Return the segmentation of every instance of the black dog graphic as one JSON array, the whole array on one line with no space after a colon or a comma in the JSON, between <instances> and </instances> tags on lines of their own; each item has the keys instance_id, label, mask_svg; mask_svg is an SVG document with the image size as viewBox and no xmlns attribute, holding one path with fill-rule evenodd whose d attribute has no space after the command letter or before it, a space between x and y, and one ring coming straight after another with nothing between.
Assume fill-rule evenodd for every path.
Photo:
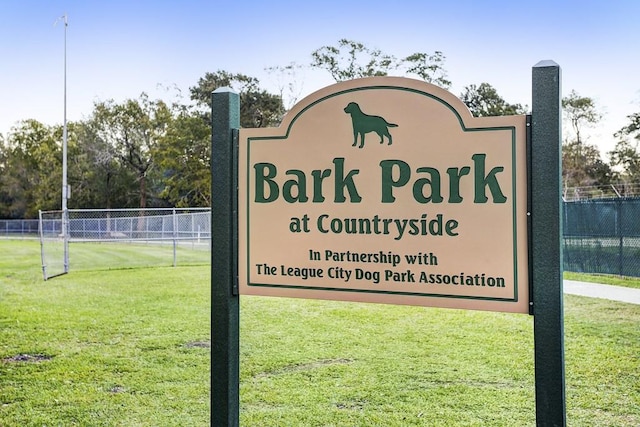
<instances>
[{"instance_id":1,"label":"black dog graphic","mask_svg":"<svg viewBox=\"0 0 640 427\"><path fill-rule=\"evenodd\" d=\"M397 127L397 124L388 123L385 119L379 116L368 115L362 112L358 104L354 102L350 102L344 109L346 113L351 115L353 128L354 140L352 146L356 146L357 144L358 135L360 135L360 143L359 148L363 148L366 133L375 132L381 137L380 143L384 143L384 136L388 137L388 145L392 145L392 138L388 130L389 127Z\"/></svg>"}]
</instances>

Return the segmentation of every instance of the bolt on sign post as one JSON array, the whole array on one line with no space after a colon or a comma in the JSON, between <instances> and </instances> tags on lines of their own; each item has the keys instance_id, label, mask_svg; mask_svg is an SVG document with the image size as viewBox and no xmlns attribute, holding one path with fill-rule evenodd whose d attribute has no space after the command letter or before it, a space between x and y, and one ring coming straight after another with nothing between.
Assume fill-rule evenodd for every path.
<instances>
[{"instance_id":1,"label":"bolt on sign post","mask_svg":"<svg viewBox=\"0 0 640 427\"><path fill-rule=\"evenodd\" d=\"M338 83L308 96L289 111L278 128L242 129L237 134L231 125L216 122L216 117L228 117L225 93L214 93L212 188L215 195L212 210L212 247L217 247L216 222L224 252L212 254L212 365L212 402L212 425L237 425L239 411L237 373L238 325L237 299L239 294L325 299L524 313L547 316L534 305L530 255L540 239L529 227L537 203L546 204L553 214L553 202L547 204L543 180L559 182L559 176L537 178L539 197L530 197L528 138L536 135L536 108L552 116L542 100L546 95L534 88L534 116L474 117L458 98L444 89L421 81L395 77L374 77ZM538 425L562 425L550 420L538 411ZM235 172L237 176L237 239L235 233ZM565 396L561 393L537 392L536 396ZM547 246L560 241L558 235L544 241ZM547 293L558 287L550 276ZM558 373L541 371L542 378ZM560 216L545 219L557 223ZM541 383L551 388L559 384Z\"/></svg>"}]
</instances>

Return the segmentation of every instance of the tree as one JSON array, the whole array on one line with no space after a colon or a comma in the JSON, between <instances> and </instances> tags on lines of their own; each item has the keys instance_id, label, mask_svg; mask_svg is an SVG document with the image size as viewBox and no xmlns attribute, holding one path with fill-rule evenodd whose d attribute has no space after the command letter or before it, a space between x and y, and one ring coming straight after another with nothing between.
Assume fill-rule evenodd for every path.
<instances>
[{"instance_id":1,"label":"tree","mask_svg":"<svg viewBox=\"0 0 640 427\"><path fill-rule=\"evenodd\" d=\"M303 82L299 80L298 74L306 66L293 62L292 62L284 66L273 66L265 68L266 71L276 79L276 84L278 88L278 95L283 103L284 111L288 111L298 100L302 93Z\"/></svg>"},{"instance_id":2,"label":"tree","mask_svg":"<svg viewBox=\"0 0 640 427\"><path fill-rule=\"evenodd\" d=\"M68 166L67 175L67 180L68 184L71 189L68 204L68 208L87 207L93 207L92 200L97 196L91 187L93 179L93 170L92 166L88 161L87 155L79 141L78 137L84 127L83 122L69 122L67 125L68 130L67 147L67 162Z\"/></svg>"},{"instance_id":3,"label":"tree","mask_svg":"<svg viewBox=\"0 0 640 427\"><path fill-rule=\"evenodd\" d=\"M39 210L46 210L59 209L61 202L62 164L61 147L60 143L62 130L60 127L49 127L35 120L29 119L18 123L9 133L0 157L0 167L2 171L0 178L0 216L11 218L36 218Z\"/></svg>"},{"instance_id":4,"label":"tree","mask_svg":"<svg viewBox=\"0 0 640 427\"><path fill-rule=\"evenodd\" d=\"M12 202L8 184L11 172L10 167L11 152L5 144L4 139L5 138L0 136L0 218L12 218L13 216L11 206Z\"/></svg>"},{"instance_id":5,"label":"tree","mask_svg":"<svg viewBox=\"0 0 640 427\"><path fill-rule=\"evenodd\" d=\"M172 118L172 112L166 104L160 100L151 101L146 94L142 93L139 99L129 99L118 105L112 100L95 103L92 121L97 137L109 148L113 150L114 155L134 172L139 185L139 206L143 208L147 207L147 186L154 164L154 158L153 154L160 139L164 136Z\"/></svg>"},{"instance_id":6,"label":"tree","mask_svg":"<svg viewBox=\"0 0 640 427\"><path fill-rule=\"evenodd\" d=\"M498 116L526 114L526 106L524 107L520 104L512 104L508 103L499 95L494 87L487 83L481 83L479 86L473 85L466 86L463 93L460 95L460 99L466 104L474 117Z\"/></svg>"},{"instance_id":7,"label":"tree","mask_svg":"<svg viewBox=\"0 0 640 427\"><path fill-rule=\"evenodd\" d=\"M573 89L568 96L562 99L562 103L564 120L568 121L573 132L567 135L562 147L563 155L563 183L565 194L569 193L569 188L576 187L598 187L610 185L612 172L609 166L602 161L599 151L595 146L586 143L583 133L584 128L595 124L603 117L598 111L593 99L588 97L582 97Z\"/></svg>"},{"instance_id":8,"label":"tree","mask_svg":"<svg viewBox=\"0 0 640 427\"><path fill-rule=\"evenodd\" d=\"M568 96L562 98L563 115L569 122L574 133L575 141L580 145L583 141L581 133L585 126L591 126L597 123L602 118L602 114L598 112L593 99L588 97L582 97L573 89Z\"/></svg>"},{"instance_id":9,"label":"tree","mask_svg":"<svg viewBox=\"0 0 640 427\"><path fill-rule=\"evenodd\" d=\"M211 152L210 148L211 128L197 115L191 113L185 106L170 125L166 133L159 141L155 154L159 168L162 170L163 186L160 196L170 204L177 207L206 207L211 205L211 177L210 166Z\"/></svg>"},{"instance_id":10,"label":"tree","mask_svg":"<svg viewBox=\"0 0 640 427\"><path fill-rule=\"evenodd\" d=\"M613 135L619 139L613 150L609 153L612 166L622 169L618 174L618 178L626 186L637 186L640 182L640 151L639 147L640 141L640 112L627 116L629 123Z\"/></svg>"},{"instance_id":11,"label":"tree","mask_svg":"<svg viewBox=\"0 0 640 427\"><path fill-rule=\"evenodd\" d=\"M191 99L197 103L203 110L203 118L210 124L211 94L214 90L223 87L229 87L238 93L240 97L240 126L250 128L276 126L280 121L285 111L281 97L271 94L260 88L258 79L242 74L235 74L220 70L214 73L207 72L204 77L199 79L197 86L190 87Z\"/></svg>"},{"instance_id":12,"label":"tree","mask_svg":"<svg viewBox=\"0 0 640 427\"><path fill-rule=\"evenodd\" d=\"M137 193L136 176L124 163L118 154L115 146L101 138L97 122L93 118L87 121L76 123L69 127L69 182L72 188L72 195L68 205L73 208L111 208L131 206L138 201L133 196Z\"/></svg>"},{"instance_id":13,"label":"tree","mask_svg":"<svg viewBox=\"0 0 640 427\"><path fill-rule=\"evenodd\" d=\"M609 186L612 178L612 172L610 166L603 161L597 147L587 143L579 143L577 139L569 142L565 142L562 147L562 169L563 189L565 197L581 197L586 192L590 190L587 187L600 187Z\"/></svg>"},{"instance_id":14,"label":"tree","mask_svg":"<svg viewBox=\"0 0 640 427\"><path fill-rule=\"evenodd\" d=\"M622 128L617 132L613 135L619 138L631 137L639 141L640 141L640 111L639 113L635 113L628 116L627 117L630 123Z\"/></svg>"},{"instance_id":15,"label":"tree","mask_svg":"<svg viewBox=\"0 0 640 427\"><path fill-rule=\"evenodd\" d=\"M312 52L312 60L310 67L327 70L336 82L364 77L381 76L386 76L397 70L400 75L414 75L426 82L433 83L448 88L451 83L446 77L446 73L442 65L445 58L442 52L437 51L432 54L422 52L414 53L401 59L385 53L378 49L372 49L359 42L346 39L340 39L337 46L323 46Z\"/></svg>"},{"instance_id":16,"label":"tree","mask_svg":"<svg viewBox=\"0 0 640 427\"><path fill-rule=\"evenodd\" d=\"M38 210L51 210L60 209L61 205L62 149L62 126L47 126L34 120L24 120L13 127L8 137L8 141L0 147L0 217L21 218L32 218L37 216ZM69 208L96 208L130 206L136 189L136 177L113 152L115 148L109 146L97 136L91 122L68 122L68 182L71 188L71 196L68 203Z\"/></svg>"},{"instance_id":17,"label":"tree","mask_svg":"<svg viewBox=\"0 0 640 427\"><path fill-rule=\"evenodd\" d=\"M344 39L338 40L338 47L332 46L324 46L312 52L312 62L310 66L327 70L335 81L339 82L356 78L378 76L386 76L390 70L397 67L397 62L396 58L390 55L383 54L379 49L370 49L363 44L355 41Z\"/></svg>"},{"instance_id":18,"label":"tree","mask_svg":"<svg viewBox=\"0 0 640 427\"><path fill-rule=\"evenodd\" d=\"M615 167L621 167L621 173L619 174L619 178L626 182L633 182L640 183L640 160L639 141L630 141L627 139L622 139L617 142L613 150L609 153L611 161L611 165Z\"/></svg>"},{"instance_id":19,"label":"tree","mask_svg":"<svg viewBox=\"0 0 640 427\"><path fill-rule=\"evenodd\" d=\"M404 58L401 62L402 63L401 68L405 66L405 72L410 75L415 75L425 82L432 83L445 88L449 88L451 81L447 79L447 74L443 67L445 57L443 53L439 51L435 51L432 55L422 52L414 53Z\"/></svg>"}]
</instances>

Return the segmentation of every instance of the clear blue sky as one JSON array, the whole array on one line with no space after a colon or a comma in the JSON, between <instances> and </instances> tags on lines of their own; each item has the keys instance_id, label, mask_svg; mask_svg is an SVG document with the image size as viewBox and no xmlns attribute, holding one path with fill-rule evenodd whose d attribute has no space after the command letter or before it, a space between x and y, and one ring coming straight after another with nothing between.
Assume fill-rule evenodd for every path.
<instances>
[{"instance_id":1,"label":"clear blue sky","mask_svg":"<svg viewBox=\"0 0 640 427\"><path fill-rule=\"evenodd\" d=\"M137 97L143 90L153 97L174 97L176 92L166 88L178 87L188 100L188 88L208 71L226 70L258 77L265 89L277 92L277 78L264 71L265 67L310 62L310 52L324 45L336 45L340 38L352 39L399 57L416 52L442 51L447 58L444 65L453 84L450 90L458 96L466 85L490 82L508 102L531 105L531 67L541 60L552 59L562 67L564 95L574 88L580 95L592 97L605 115L601 124L590 132L590 141L608 152L615 144L611 134L626 124L626 115L640 111L640 26L640 2L636 0L605 1L585 0L490 1L370 0L335 1L239 0L216 1L114 0L107 1L37 0L1 0L0 5L0 133L5 134L19 120L33 118L50 125L63 123L63 78L64 28L56 19L66 13L69 20L67 47L68 120L81 120L91 113L94 101ZM305 95L333 82L327 73L308 71L295 78Z\"/></svg>"}]
</instances>

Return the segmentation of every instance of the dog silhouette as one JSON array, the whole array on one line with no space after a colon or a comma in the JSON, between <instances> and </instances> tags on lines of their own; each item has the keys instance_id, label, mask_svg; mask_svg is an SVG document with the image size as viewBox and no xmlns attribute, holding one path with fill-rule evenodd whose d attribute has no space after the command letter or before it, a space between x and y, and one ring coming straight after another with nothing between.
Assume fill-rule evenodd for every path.
<instances>
[{"instance_id":1,"label":"dog silhouette","mask_svg":"<svg viewBox=\"0 0 640 427\"><path fill-rule=\"evenodd\" d=\"M388 123L384 118L363 113L358 104L354 102L350 102L344 109L345 113L350 114L352 120L354 139L352 146L357 146L358 136L360 136L360 143L359 148L364 148L365 136L366 133L375 132L380 136L380 143L384 143L384 137L386 136L388 140L388 145L392 145L392 137L389 132L388 127L397 127L397 124Z\"/></svg>"}]
</instances>

